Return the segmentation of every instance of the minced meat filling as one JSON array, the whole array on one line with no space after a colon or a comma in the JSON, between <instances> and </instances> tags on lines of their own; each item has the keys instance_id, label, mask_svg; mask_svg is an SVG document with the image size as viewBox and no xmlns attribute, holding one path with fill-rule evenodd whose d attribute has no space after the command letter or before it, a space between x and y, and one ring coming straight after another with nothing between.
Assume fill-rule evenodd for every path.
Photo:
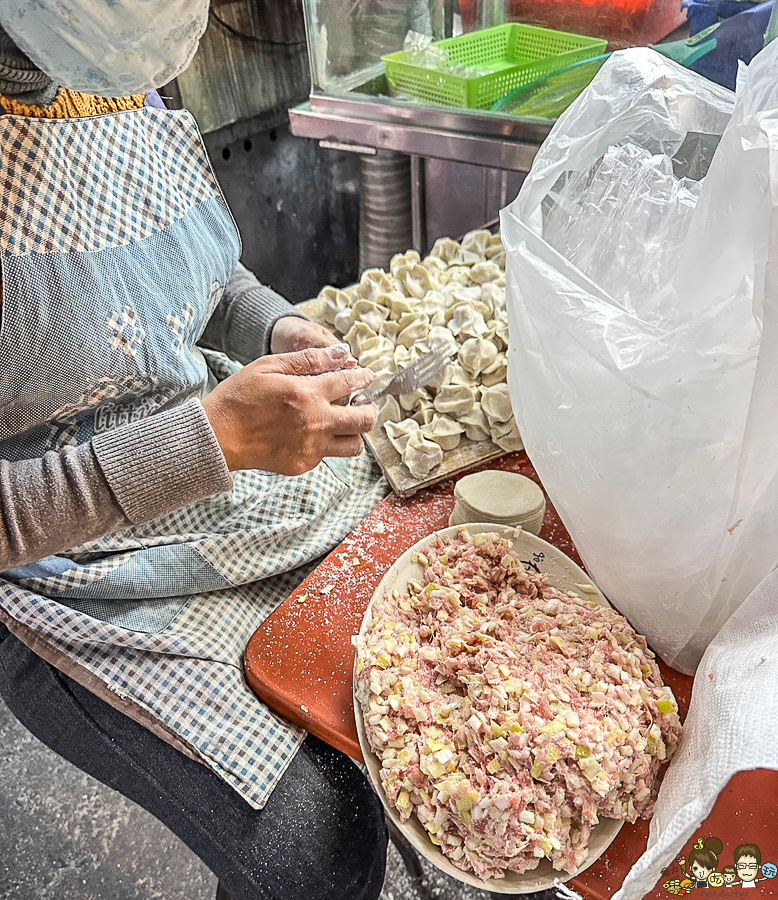
<instances>
[{"instance_id":1,"label":"minced meat filling","mask_svg":"<svg viewBox=\"0 0 778 900\"><path fill-rule=\"evenodd\" d=\"M464 528L454 538L440 539L417 557L424 570L422 580L375 602L369 631L358 640L357 687L369 742L381 761L381 779L388 801L404 820L416 814L431 839L454 864L485 879L530 870L547 857L556 869L577 870L586 858L589 834L601 815L632 822L651 813L656 795L658 769L675 751L681 731L675 698L662 681L652 652L621 615L585 597L563 593L523 566L511 542L492 534L472 535Z\"/></svg>"}]
</instances>

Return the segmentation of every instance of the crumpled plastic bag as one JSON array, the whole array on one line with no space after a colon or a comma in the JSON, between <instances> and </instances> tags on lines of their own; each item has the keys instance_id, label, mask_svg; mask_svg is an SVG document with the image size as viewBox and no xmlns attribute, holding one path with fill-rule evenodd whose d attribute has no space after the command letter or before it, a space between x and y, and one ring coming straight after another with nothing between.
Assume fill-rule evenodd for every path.
<instances>
[{"instance_id":1,"label":"crumpled plastic bag","mask_svg":"<svg viewBox=\"0 0 778 900\"><path fill-rule=\"evenodd\" d=\"M693 837L713 809L720 793L738 772L756 769L778 770L778 743L775 739L775 724L778 719L778 693L765 688L778 680L778 572L773 572L753 592L722 628L707 649L695 677L692 703L685 722L682 744L665 775L651 822L647 849L634 865L613 900L636 900L651 895L662 874ZM743 796L741 828L747 833L751 817L748 796ZM727 840L738 833L734 829L731 835L722 835L730 855L736 845ZM742 841L753 841L754 837L743 834Z\"/></svg>"},{"instance_id":2,"label":"crumpled plastic bag","mask_svg":"<svg viewBox=\"0 0 778 900\"><path fill-rule=\"evenodd\" d=\"M692 673L707 645L755 586L778 565L778 99L778 41L756 56L737 96L645 48L615 53L583 94L558 121L540 151L517 199L501 213L502 236L507 250L507 290L510 331L509 382L514 411L528 453L591 574L603 591L671 666Z\"/></svg>"}]
</instances>

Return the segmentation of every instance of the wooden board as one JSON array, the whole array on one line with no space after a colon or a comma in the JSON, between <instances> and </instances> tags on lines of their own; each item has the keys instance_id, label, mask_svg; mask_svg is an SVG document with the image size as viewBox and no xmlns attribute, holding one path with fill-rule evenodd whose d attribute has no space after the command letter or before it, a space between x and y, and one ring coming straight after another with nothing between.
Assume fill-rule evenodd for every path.
<instances>
[{"instance_id":1,"label":"wooden board","mask_svg":"<svg viewBox=\"0 0 778 900\"><path fill-rule=\"evenodd\" d=\"M402 461L401 457L391 444L383 428L379 427L364 438L371 453L378 463L392 488L399 497L406 498L446 478L455 476L464 472L479 464L504 456L506 452L490 441L472 441L463 436L458 447L453 450L444 452L442 461L423 481L414 478Z\"/></svg>"},{"instance_id":2,"label":"wooden board","mask_svg":"<svg viewBox=\"0 0 778 900\"><path fill-rule=\"evenodd\" d=\"M391 444L382 426L377 428L364 437L369 450L378 463L394 492L401 498L406 498L447 478L458 475L475 466L506 455L506 451L502 450L490 440L475 442L463 436L458 447L450 451L444 451L442 462L425 478L421 480L414 478L402 461L401 457ZM307 316L324 324L320 317L320 305L316 298L297 305L297 308Z\"/></svg>"}]
</instances>

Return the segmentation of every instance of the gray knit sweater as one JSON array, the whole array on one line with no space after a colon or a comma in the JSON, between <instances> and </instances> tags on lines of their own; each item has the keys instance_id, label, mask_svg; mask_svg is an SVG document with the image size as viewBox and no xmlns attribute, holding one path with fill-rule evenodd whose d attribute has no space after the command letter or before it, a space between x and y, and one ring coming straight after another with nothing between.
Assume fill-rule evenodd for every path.
<instances>
[{"instance_id":1,"label":"gray knit sweater","mask_svg":"<svg viewBox=\"0 0 778 900\"><path fill-rule=\"evenodd\" d=\"M12 462L0 460L0 572L65 550L115 530L150 520L196 500L232 489L232 478L201 403L194 400L132 424L95 436L89 443L48 453L41 458ZM200 342L221 351L244 363L268 353L271 331L278 318L297 314L293 306L262 284L239 264Z\"/></svg>"}]
</instances>

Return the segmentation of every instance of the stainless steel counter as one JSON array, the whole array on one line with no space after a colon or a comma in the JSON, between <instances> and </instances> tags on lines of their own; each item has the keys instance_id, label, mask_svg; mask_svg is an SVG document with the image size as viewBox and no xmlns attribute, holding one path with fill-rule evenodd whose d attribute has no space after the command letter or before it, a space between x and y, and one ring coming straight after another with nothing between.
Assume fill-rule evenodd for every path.
<instances>
[{"instance_id":1,"label":"stainless steel counter","mask_svg":"<svg viewBox=\"0 0 778 900\"><path fill-rule=\"evenodd\" d=\"M384 77L380 74L345 96L314 93L306 103L289 111L292 134L317 140L323 147L354 152L363 156L360 190L360 216L362 223L372 223L372 229L360 228L360 267L387 265L392 253L407 250L409 230L415 248L424 253L440 234L455 235L494 222L500 208L514 197L539 148L551 129L548 122L525 120L486 111L423 106L389 97ZM411 157L410 180L405 189L408 203L398 205L407 210L406 217L391 217L377 211L386 203L380 192L380 176L368 177L373 168L389 165L387 155L402 154Z\"/></svg>"},{"instance_id":2,"label":"stainless steel counter","mask_svg":"<svg viewBox=\"0 0 778 900\"><path fill-rule=\"evenodd\" d=\"M504 170L527 172L538 149L550 130L550 124L473 110L424 107L392 99L356 93L345 97L312 94L308 102L289 111L293 135L320 140L324 145L371 155L378 150L390 150L424 158L434 158Z\"/></svg>"}]
</instances>

